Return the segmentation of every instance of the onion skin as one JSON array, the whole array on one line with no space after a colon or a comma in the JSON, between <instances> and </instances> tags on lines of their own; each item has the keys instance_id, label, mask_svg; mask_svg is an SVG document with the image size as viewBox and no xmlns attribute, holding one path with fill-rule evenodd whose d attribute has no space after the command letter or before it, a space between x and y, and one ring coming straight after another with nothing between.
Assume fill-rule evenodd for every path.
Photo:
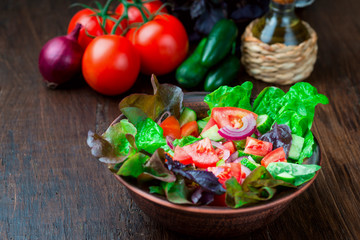
<instances>
[{"instance_id":1,"label":"onion skin","mask_svg":"<svg viewBox=\"0 0 360 240\"><path fill-rule=\"evenodd\" d=\"M67 35L63 36L56 37L48 41L43 47L40 52L39 56L39 60L38 64L40 72L43 77L49 88L56 88L57 86L69 81L80 74L81 74L81 68L82 58L84 51L78 43L77 40L81 26L79 23L72 32Z\"/></svg>"}]
</instances>

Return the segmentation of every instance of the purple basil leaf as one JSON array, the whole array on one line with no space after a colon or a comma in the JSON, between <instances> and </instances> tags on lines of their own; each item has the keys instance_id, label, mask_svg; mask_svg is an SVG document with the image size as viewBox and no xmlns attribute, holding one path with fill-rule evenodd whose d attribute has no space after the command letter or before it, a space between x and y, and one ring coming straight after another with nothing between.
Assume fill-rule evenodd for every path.
<instances>
[{"instance_id":1,"label":"purple basil leaf","mask_svg":"<svg viewBox=\"0 0 360 240\"><path fill-rule=\"evenodd\" d=\"M230 17L235 20L246 19L252 19L257 18L263 15L264 14L264 10L261 6L254 4L248 4L243 7L237 9L231 13Z\"/></svg>"},{"instance_id":2,"label":"purple basil leaf","mask_svg":"<svg viewBox=\"0 0 360 240\"><path fill-rule=\"evenodd\" d=\"M212 202L214 201L214 193L207 191L200 187L193 192L191 199L194 204L207 205Z\"/></svg>"},{"instance_id":3,"label":"purple basil leaf","mask_svg":"<svg viewBox=\"0 0 360 240\"><path fill-rule=\"evenodd\" d=\"M177 174L195 182L208 191L212 192L219 195L225 193L225 190L220 183L215 175L211 172L199 170L193 170L193 169L192 165L185 165L177 161L173 161L173 160L170 156L166 155L168 169L176 174Z\"/></svg>"},{"instance_id":4,"label":"purple basil leaf","mask_svg":"<svg viewBox=\"0 0 360 240\"><path fill-rule=\"evenodd\" d=\"M283 147L287 157L291 146L292 140L291 131L289 126L284 124L279 125L275 123L272 127L272 129L268 132L259 137L260 140L270 142L273 144L273 150L278 148Z\"/></svg>"},{"instance_id":5,"label":"purple basil leaf","mask_svg":"<svg viewBox=\"0 0 360 240\"><path fill-rule=\"evenodd\" d=\"M205 0L197 0L199 1L194 1L191 6L190 11L190 15L192 19L193 19L201 15L206 11L206 7Z\"/></svg>"},{"instance_id":6,"label":"purple basil leaf","mask_svg":"<svg viewBox=\"0 0 360 240\"><path fill-rule=\"evenodd\" d=\"M184 172L189 176L188 179L192 180L198 184L205 189L216 194L220 195L226 192L226 191L223 187L218 180L218 178L211 172L200 170L189 170Z\"/></svg>"},{"instance_id":7,"label":"purple basil leaf","mask_svg":"<svg viewBox=\"0 0 360 240\"><path fill-rule=\"evenodd\" d=\"M223 12L221 8L208 8L210 9L206 9L203 14L198 17L195 23L194 29L199 32L205 34L209 34L216 22L224 18L225 18L224 12Z\"/></svg>"}]
</instances>

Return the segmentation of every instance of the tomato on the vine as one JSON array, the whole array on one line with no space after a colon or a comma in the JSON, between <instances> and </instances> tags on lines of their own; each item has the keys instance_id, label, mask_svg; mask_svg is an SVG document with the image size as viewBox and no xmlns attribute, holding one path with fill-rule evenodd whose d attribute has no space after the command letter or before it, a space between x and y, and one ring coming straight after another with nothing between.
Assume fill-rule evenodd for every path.
<instances>
[{"instance_id":1,"label":"tomato on the vine","mask_svg":"<svg viewBox=\"0 0 360 240\"><path fill-rule=\"evenodd\" d=\"M150 74L161 75L166 74L174 70L185 58L187 54L189 45L187 33L182 23L174 16L168 14L156 15L153 20L145 23L137 29L135 28L131 28L126 35L126 36L133 44L140 54L141 62L141 72L145 74Z\"/></svg>"},{"instance_id":2,"label":"tomato on the vine","mask_svg":"<svg viewBox=\"0 0 360 240\"><path fill-rule=\"evenodd\" d=\"M100 93L107 95L117 95L125 92L130 89L135 82L139 73L140 67L140 60L139 55L129 40L124 37L116 35L103 35L97 37L89 44L84 53L82 63L82 69L83 75L87 83L95 90Z\"/></svg>"},{"instance_id":3,"label":"tomato on the vine","mask_svg":"<svg viewBox=\"0 0 360 240\"><path fill-rule=\"evenodd\" d=\"M150 2L146 2L142 1L142 5L147 11L143 11L147 18L149 16L148 12L152 14L156 13L161 7L164 4L159 0L155 0ZM128 8L128 24L139 23L143 22L143 18L141 13L138 8L132 6ZM115 10L115 14L116 13L121 16L124 12L124 6L121 2ZM159 11L162 13L168 13L165 7L164 7ZM134 2L129 0L128 0L128 2Z\"/></svg>"},{"instance_id":4,"label":"tomato on the vine","mask_svg":"<svg viewBox=\"0 0 360 240\"><path fill-rule=\"evenodd\" d=\"M82 27L79 34L78 41L81 47L85 49L88 45L94 38L93 37L111 33L112 29L116 23L109 19L105 20L105 26L104 30L99 23L98 18L102 24L103 22L103 18L99 16L100 17L95 16L96 13L90 9L85 8L79 11L73 16L69 23L67 32L70 33L75 27L77 23L81 23ZM121 35L123 31L127 27L125 21L122 21L118 28L116 30L115 35ZM118 18L118 16L113 15L114 18ZM104 31L105 28L105 32Z\"/></svg>"}]
</instances>

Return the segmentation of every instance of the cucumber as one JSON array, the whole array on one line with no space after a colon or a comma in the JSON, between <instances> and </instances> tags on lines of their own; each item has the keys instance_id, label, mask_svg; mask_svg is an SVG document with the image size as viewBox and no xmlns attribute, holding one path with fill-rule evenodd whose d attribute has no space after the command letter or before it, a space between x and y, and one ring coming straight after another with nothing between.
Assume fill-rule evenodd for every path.
<instances>
[{"instance_id":1,"label":"cucumber","mask_svg":"<svg viewBox=\"0 0 360 240\"><path fill-rule=\"evenodd\" d=\"M250 155L248 158L244 158L241 160L241 164L246 167L250 169L252 171L261 165L257 163L256 163L252 157Z\"/></svg>"},{"instance_id":2,"label":"cucumber","mask_svg":"<svg viewBox=\"0 0 360 240\"><path fill-rule=\"evenodd\" d=\"M254 161L258 163L262 160L263 156L259 156L245 153L244 152L243 150L238 150L239 156L239 157L246 156L251 156Z\"/></svg>"},{"instance_id":3,"label":"cucumber","mask_svg":"<svg viewBox=\"0 0 360 240\"><path fill-rule=\"evenodd\" d=\"M187 107L185 107L182 112L179 119L180 127L181 127L187 123L192 121L196 121L197 117L196 112L193 110Z\"/></svg>"},{"instance_id":4,"label":"cucumber","mask_svg":"<svg viewBox=\"0 0 360 240\"><path fill-rule=\"evenodd\" d=\"M206 119L202 119L197 121L199 129L199 132L203 132L202 131L205 127L208 122Z\"/></svg>"},{"instance_id":5,"label":"cucumber","mask_svg":"<svg viewBox=\"0 0 360 240\"><path fill-rule=\"evenodd\" d=\"M258 130L261 134L263 134L269 131L272 125L273 121L269 116L265 114L261 114L263 115L259 115L256 121L256 126Z\"/></svg>"},{"instance_id":6,"label":"cucumber","mask_svg":"<svg viewBox=\"0 0 360 240\"><path fill-rule=\"evenodd\" d=\"M304 144L304 138L300 136L293 134L292 135L292 143L289 151L288 158L295 159L293 160L298 160Z\"/></svg>"},{"instance_id":7,"label":"cucumber","mask_svg":"<svg viewBox=\"0 0 360 240\"><path fill-rule=\"evenodd\" d=\"M207 38L208 38L202 52L202 56L200 62L202 66L210 68L214 66L224 59L230 52L233 46L233 42L235 41L238 34L238 30L237 26L234 21L227 19L222 19L217 22L213 27Z\"/></svg>"},{"instance_id":8,"label":"cucumber","mask_svg":"<svg viewBox=\"0 0 360 240\"><path fill-rule=\"evenodd\" d=\"M215 141L219 141L223 139L223 137L218 133L219 129L217 125L215 125L209 128L209 129L202 133L201 132L201 137L206 138L206 137L210 139L211 140Z\"/></svg>"},{"instance_id":9,"label":"cucumber","mask_svg":"<svg viewBox=\"0 0 360 240\"><path fill-rule=\"evenodd\" d=\"M279 175L275 176L275 179L282 180L289 183L293 184L295 181L295 177L292 175L286 172L282 172L284 173L280 173Z\"/></svg>"},{"instance_id":10,"label":"cucumber","mask_svg":"<svg viewBox=\"0 0 360 240\"><path fill-rule=\"evenodd\" d=\"M192 54L177 68L175 77L180 86L187 88L191 88L196 87L199 83L203 81L209 68L202 65L201 64L202 53L204 48L207 41L207 38L203 38L198 45Z\"/></svg>"},{"instance_id":11,"label":"cucumber","mask_svg":"<svg viewBox=\"0 0 360 240\"><path fill-rule=\"evenodd\" d=\"M210 70L207 74L205 78L204 86L204 90L208 92L211 92L215 90L221 86L230 84L236 77L239 72L240 68L240 61L236 56L232 55L230 55L220 63Z\"/></svg>"}]
</instances>

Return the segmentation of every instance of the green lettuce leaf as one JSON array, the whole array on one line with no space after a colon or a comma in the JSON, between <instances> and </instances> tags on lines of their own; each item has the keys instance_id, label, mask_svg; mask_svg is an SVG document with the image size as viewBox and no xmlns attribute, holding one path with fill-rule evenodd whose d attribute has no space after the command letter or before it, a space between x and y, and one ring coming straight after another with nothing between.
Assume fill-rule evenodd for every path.
<instances>
[{"instance_id":1,"label":"green lettuce leaf","mask_svg":"<svg viewBox=\"0 0 360 240\"><path fill-rule=\"evenodd\" d=\"M153 154L157 149L166 144L166 140L163 135L163 131L161 127L155 122L152 119L148 118L143 121L139 122L136 127L138 131L138 132L135 137L135 139L136 145L139 151L144 150L151 154Z\"/></svg>"},{"instance_id":2,"label":"green lettuce leaf","mask_svg":"<svg viewBox=\"0 0 360 240\"><path fill-rule=\"evenodd\" d=\"M239 184L237 180L233 177L229 179L225 182L226 190L226 204L230 207L234 208L238 208L244 205L261 201L266 201L270 199L275 195L276 191L276 187L281 186L289 187L293 188L293 185L288 183L281 180L274 179L264 166L259 166L249 174L241 185Z\"/></svg>"},{"instance_id":3,"label":"green lettuce leaf","mask_svg":"<svg viewBox=\"0 0 360 240\"><path fill-rule=\"evenodd\" d=\"M242 84L234 87L224 86L219 87L219 88L211 93L206 95L204 100L208 105L210 110L215 107L236 107L252 111L252 107L250 103L250 98L253 85L251 82L247 81Z\"/></svg>"},{"instance_id":4,"label":"green lettuce leaf","mask_svg":"<svg viewBox=\"0 0 360 240\"><path fill-rule=\"evenodd\" d=\"M135 154L130 157L125 161L123 163L117 173L117 175L124 176L130 176L136 178L141 175L144 171L144 166L143 166L145 163L149 158L150 157L140 152Z\"/></svg>"},{"instance_id":5,"label":"green lettuce leaf","mask_svg":"<svg viewBox=\"0 0 360 240\"><path fill-rule=\"evenodd\" d=\"M185 180L181 178L180 178L175 181L176 182L171 182L164 184L163 183L165 193L167 200L173 203L178 204L191 204L193 203L189 200L191 196L191 192L189 188L185 185Z\"/></svg>"},{"instance_id":6,"label":"green lettuce leaf","mask_svg":"<svg viewBox=\"0 0 360 240\"><path fill-rule=\"evenodd\" d=\"M161 186L150 186L149 189L149 193L153 193L158 194L162 196L166 195L165 194L164 188Z\"/></svg>"},{"instance_id":7,"label":"green lettuce leaf","mask_svg":"<svg viewBox=\"0 0 360 240\"><path fill-rule=\"evenodd\" d=\"M320 103L323 104L328 104L329 102L328 98L324 95L318 93L315 87L308 83L304 82L298 82L291 87L287 93L284 93L281 89L274 87L265 88L258 96L255 100L253 106L255 114L268 114L274 121L274 123L281 124L285 124L289 126L292 134L295 134L304 138L305 140L301 155L297 163L302 163L304 159L312 155L314 146L314 139L311 131L311 127L314 120L315 110L316 105Z\"/></svg>"},{"instance_id":8,"label":"green lettuce leaf","mask_svg":"<svg viewBox=\"0 0 360 240\"><path fill-rule=\"evenodd\" d=\"M128 140L129 137L137 134L137 130L133 124L129 123L129 121L123 118L120 122L109 127L102 136L99 135L90 131L89 130L87 142L91 149L92 154L96 157L98 157L100 161L110 164L118 163L121 162L129 156L136 152Z\"/></svg>"},{"instance_id":9,"label":"green lettuce leaf","mask_svg":"<svg viewBox=\"0 0 360 240\"><path fill-rule=\"evenodd\" d=\"M277 114L281 107L280 100L285 94L282 90L276 87L265 87L260 93L254 101L253 106L253 111L259 115L263 114L267 114L273 120L276 118Z\"/></svg>"},{"instance_id":10,"label":"green lettuce leaf","mask_svg":"<svg viewBox=\"0 0 360 240\"><path fill-rule=\"evenodd\" d=\"M293 185L298 186L310 180L315 176L317 170L318 171L321 167L322 166L311 164L298 164L283 162L273 162L268 165L267 169L274 178L277 178L278 175L282 173L287 173L295 177L295 181Z\"/></svg>"},{"instance_id":11,"label":"green lettuce leaf","mask_svg":"<svg viewBox=\"0 0 360 240\"><path fill-rule=\"evenodd\" d=\"M187 136L180 139L175 139L173 142L174 147L178 146L181 147L192 144L193 143L202 139L189 135L191 136Z\"/></svg>"},{"instance_id":12,"label":"green lettuce leaf","mask_svg":"<svg viewBox=\"0 0 360 240\"><path fill-rule=\"evenodd\" d=\"M134 109L135 108L141 109L135 111L144 113L149 119L156 120L163 112L168 111L177 118L179 118L182 107L183 98L184 94L180 88L174 85L168 84L159 84L157 78L152 74L151 80L154 91L154 95L142 94L132 94L124 98L119 104L119 108L125 116L133 118L137 116L133 114ZM133 109L129 109L129 107L133 108Z\"/></svg>"}]
</instances>

